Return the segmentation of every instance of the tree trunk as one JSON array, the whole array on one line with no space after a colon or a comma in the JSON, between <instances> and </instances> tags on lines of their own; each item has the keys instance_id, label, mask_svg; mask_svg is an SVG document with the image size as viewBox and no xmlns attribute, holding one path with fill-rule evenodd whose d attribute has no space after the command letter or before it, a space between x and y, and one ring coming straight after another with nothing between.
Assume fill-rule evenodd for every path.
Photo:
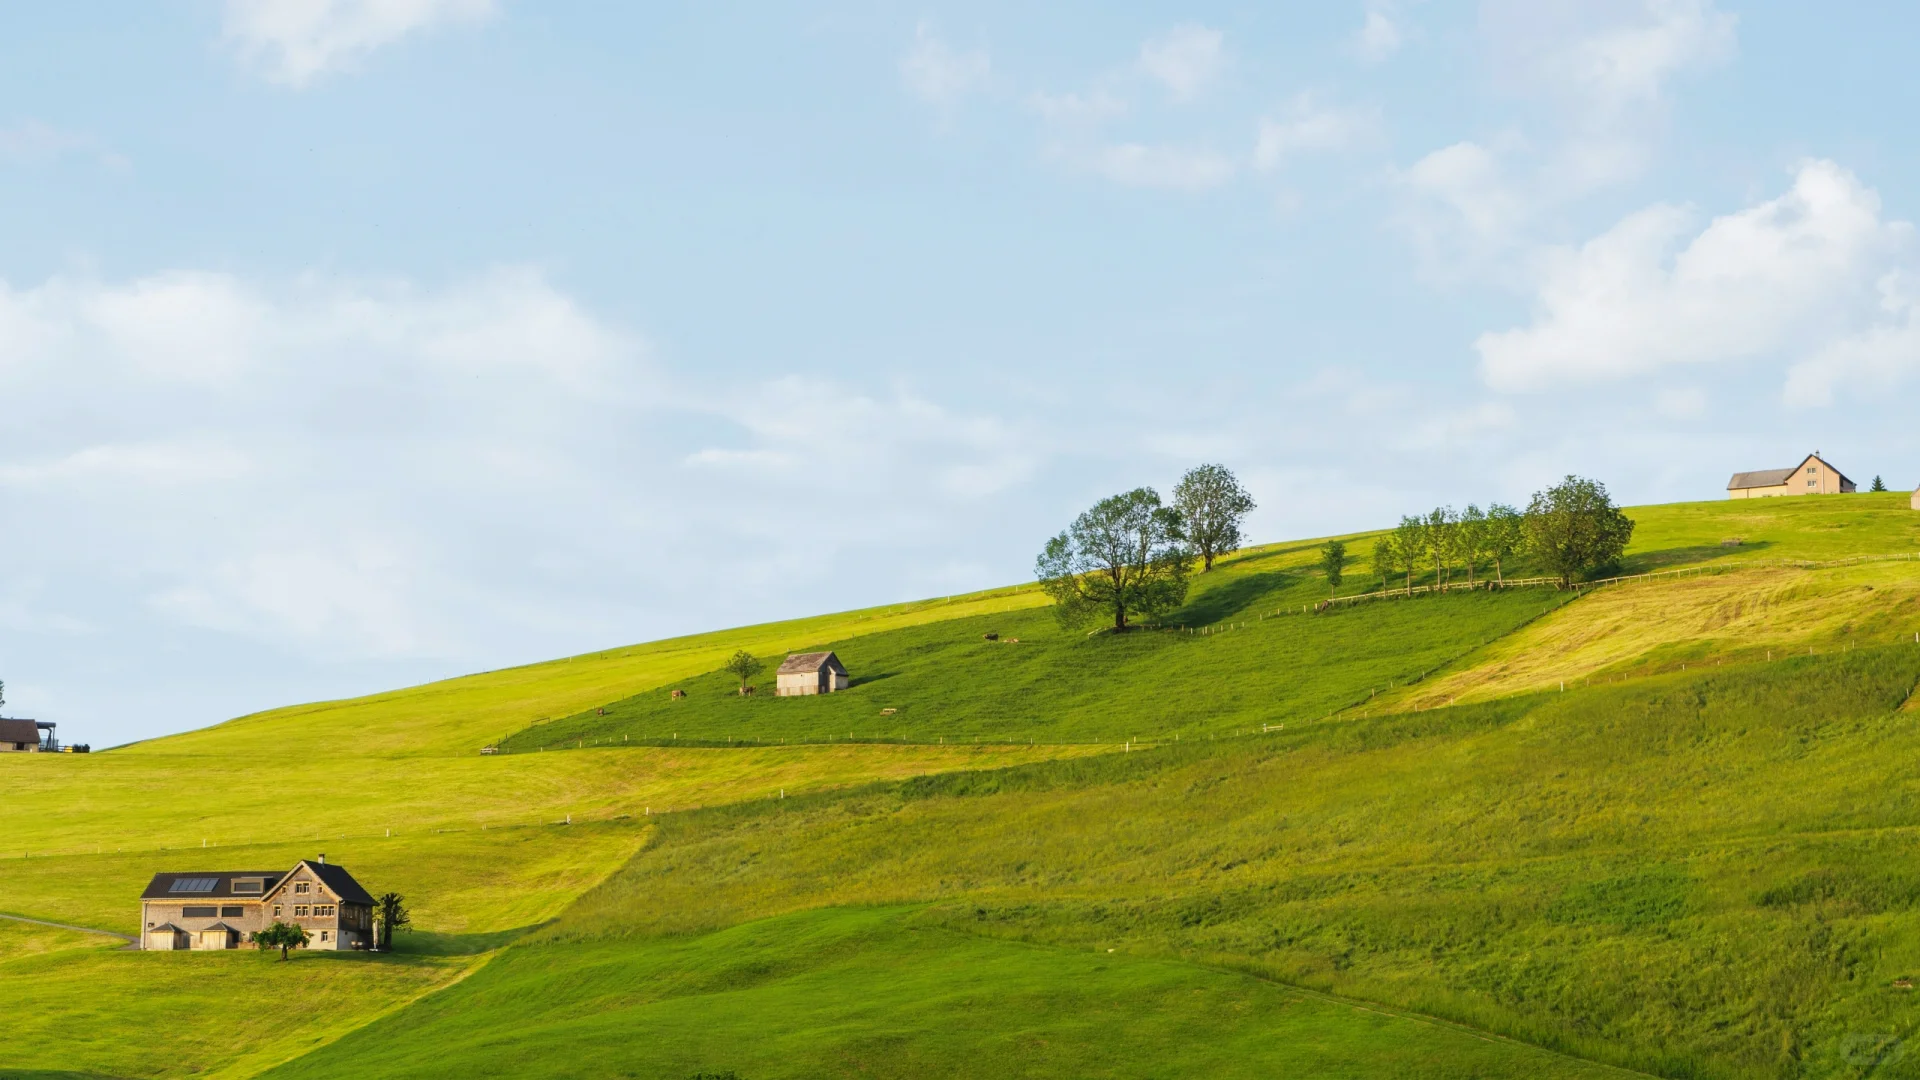
<instances>
[{"instance_id":1,"label":"tree trunk","mask_svg":"<svg viewBox=\"0 0 1920 1080\"><path fill-rule=\"evenodd\" d=\"M1202 549L1204 565L1203 572L1210 572L1213 567L1215 555L1210 549Z\"/></svg>"},{"instance_id":2,"label":"tree trunk","mask_svg":"<svg viewBox=\"0 0 1920 1080\"><path fill-rule=\"evenodd\" d=\"M1504 582L1503 577L1502 560L1496 556L1496 578L1497 584L1503 586Z\"/></svg>"}]
</instances>

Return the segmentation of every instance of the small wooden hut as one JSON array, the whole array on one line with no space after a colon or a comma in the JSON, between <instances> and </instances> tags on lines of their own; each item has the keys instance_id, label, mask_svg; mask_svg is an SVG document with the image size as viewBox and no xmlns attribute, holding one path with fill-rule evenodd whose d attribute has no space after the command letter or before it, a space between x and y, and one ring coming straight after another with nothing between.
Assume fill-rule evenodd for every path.
<instances>
[{"instance_id":1,"label":"small wooden hut","mask_svg":"<svg viewBox=\"0 0 1920 1080\"><path fill-rule=\"evenodd\" d=\"M850 679L846 669L833 652L816 652L791 655L782 664L776 672L776 696L800 696L829 693L849 688Z\"/></svg>"}]
</instances>

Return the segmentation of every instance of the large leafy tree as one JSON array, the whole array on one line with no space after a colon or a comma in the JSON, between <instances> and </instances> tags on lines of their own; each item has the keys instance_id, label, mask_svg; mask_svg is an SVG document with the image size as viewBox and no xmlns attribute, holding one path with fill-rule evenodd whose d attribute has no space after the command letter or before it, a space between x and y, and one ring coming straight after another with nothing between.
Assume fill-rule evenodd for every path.
<instances>
[{"instance_id":1,"label":"large leafy tree","mask_svg":"<svg viewBox=\"0 0 1920 1080\"><path fill-rule=\"evenodd\" d=\"M1178 606L1185 600L1190 553L1184 545L1181 515L1172 507L1163 506L1159 494L1149 487L1105 498L1078 517L1066 531L1049 540L1036 562L1036 575L1055 604L1055 613L1064 625L1080 625L1110 617L1115 632L1126 632L1133 618L1148 618Z\"/></svg>"},{"instance_id":2,"label":"large leafy tree","mask_svg":"<svg viewBox=\"0 0 1920 1080\"><path fill-rule=\"evenodd\" d=\"M305 947L311 941L307 930L297 925L276 921L269 926L251 935L251 940L259 950L266 951L276 948L280 949L282 961L289 959L289 950L298 947Z\"/></svg>"},{"instance_id":3,"label":"large leafy tree","mask_svg":"<svg viewBox=\"0 0 1920 1080\"><path fill-rule=\"evenodd\" d=\"M1522 549L1526 538L1523 514L1512 506L1495 502L1488 508L1485 526L1484 553L1493 561L1497 583L1504 584L1504 563Z\"/></svg>"},{"instance_id":4,"label":"large leafy tree","mask_svg":"<svg viewBox=\"0 0 1920 1080\"><path fill-rule=\"evenodd\" d=\"M376 946L383 950L391 950L394 930L408 928L412 923L402 895L395 892L387 892L376 899L375 910L378 937Z\"/></svg>"},{"instance_id":5,"label":"large leafy tree","mask_svg":"<svg viewBox=\"0 0 1920 1080\"><path fill-rule=\"evenodd\" d=\"M1614 505L1604 485L1595 480L1569 475L1560 483L1534 495L1525 514L1525 532L1528 549L1559 578L1563 586L1570 585L1574 577L1617 562L1631 538L1635 523Z\"/></svg>"},{"instance_id":6,"label":"large leafy tree","mask_svg":"<svg viewBox=\"0 0 1920 1080\"><path fill-rule=\"evenodd\" d=\"M1177 510L1185 540L1203 560L1203 572L1212 570L1216 558L1237 551L1241 543L1241 524L1257 504L1231 471L1222 465L1205 464L1188 471L1173 489L1173 507Z\"/></svg>"}]
</instances>

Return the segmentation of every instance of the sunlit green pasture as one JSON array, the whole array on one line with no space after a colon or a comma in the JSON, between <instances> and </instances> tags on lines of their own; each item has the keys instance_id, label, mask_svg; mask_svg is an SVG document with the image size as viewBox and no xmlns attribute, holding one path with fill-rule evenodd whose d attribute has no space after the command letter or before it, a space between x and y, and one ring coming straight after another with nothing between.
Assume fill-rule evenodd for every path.
<instances>
[{"instance_id":1,"label":"sunlit green pasture","mask_svg":"<svg viewBox=\"0 0 1920 1080\"><path fill-rule=\"evenodd\" d=\"M566 944L512 950L461 986L269 1074L276 1078L358 1075L406 1078L459 1076L683 1078L723 1070L759 1080L824 1077L1109 1077L1542 1078L1615 1076L1614 1070L1454 1028L1298 993L1247 975L1093 949L1045 948L957 933L915 919L910 909L823 910L741 926L698 937Z\"/></svg>"},{"instance_id":2,"label":"sunlit green pasture","mask_svg":"<svg viewBox=\"0 0 1920 1080\"><path fill-rule=\"evenodd\" d=\"M835 650L855 677L849 690L828 695L777 698L764 678L758 694L744 698L726 673L710 674L552 723L535 726L501 744L511 750L570 749L577 745L680 739L777 741L853 737L919 740L1159 741L1317 719L1474 652L1548 611L1571 594L1533 589L1374 601L1317 614L1243 615L1204 634L1146 630L1120 636L1063 629L1044 611L977 617L811 645Z\"/></svg>"},{"instance_id":3,"label":"sunlit green pasture","mask_svg":"<svg viewBox=\"0 0 1920 1080\"><path fill-rule=\"evenodd\" d=\"M1862 1036L1911 1029L1920 1011L1894 980L1920 972L1920 731L1900 708L1920 675L1920 645L1722 669L1216 743L959 777L907 781L896 789L708 811L662 823L657 841L535 939L560 942L699 933L788 913L846 905L932 903L934 919L956 931L1063 947L1193 959L1466 1022L1577 1055L1673 1076L1849 1076Z\"/></svg>"},{"instance_id":4,"label":"sunlit green pasture","mask_svg":"<svg viewBox=\"0 0 1920 1080\"><path fill-rule=\"evenodd\" d=\"M310 846L338 838L417 834L443 828L475 828L600 819L808 791L848 784L1083 750L1040 751L1004 746L777 747L732 753L696 748L594 753L402 758L333 756L269 761L215 754L0 755L0 814L38 822L0 850L0 904L13 866L23 855L131 852L292 842Z\"/></svg>"}]
</instances>

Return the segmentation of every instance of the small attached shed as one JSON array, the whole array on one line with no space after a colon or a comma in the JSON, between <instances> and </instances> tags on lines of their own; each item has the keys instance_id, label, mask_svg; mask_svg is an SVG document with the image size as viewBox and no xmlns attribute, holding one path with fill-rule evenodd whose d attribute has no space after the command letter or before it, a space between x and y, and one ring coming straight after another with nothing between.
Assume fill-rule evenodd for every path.
<instances>
[{"instance_id":1,"label":"small attached shed","mask_svg":"<svg viewBox=\"0 0 1920 1080\"><path fill-rule=\"evenodd\" d=\"M776 672L776 696L800 696L829 693L846 689L850 686L850 675L832 651L790 655Z\"/></svg>"},{"instance_id":2,"label":"small attached shed","mask_svg":"<svg viewBox=\"0 0 1920 1080\"><path fill-rule=\"evenodd\" d=\"M151 951L169 951L186 950L191 947L191 936L186 930L172 923L168 922L147 930L144 948Z\"/></svg>"}]
</instances>

